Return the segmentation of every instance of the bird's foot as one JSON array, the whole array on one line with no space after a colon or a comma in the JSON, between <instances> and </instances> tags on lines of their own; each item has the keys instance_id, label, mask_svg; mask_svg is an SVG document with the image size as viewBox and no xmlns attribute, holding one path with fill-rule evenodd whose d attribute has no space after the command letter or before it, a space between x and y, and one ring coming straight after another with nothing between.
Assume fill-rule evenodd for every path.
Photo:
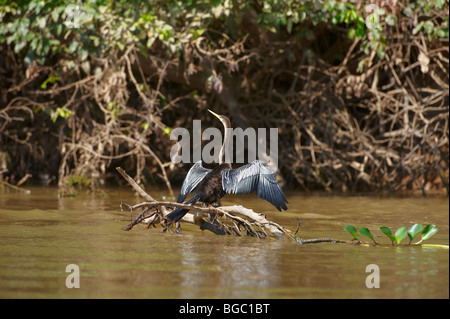
<instances>
[{"instance_id":1,"label":"bird's foot","mask_svg":"<svg viewBox=\"0 0 450 319\"><path fill-rule=\"evenodd\" d=\"M210 205L216 208L222 206L220 200L218 201L213 203Z\"/></svg>"}]
</instances>

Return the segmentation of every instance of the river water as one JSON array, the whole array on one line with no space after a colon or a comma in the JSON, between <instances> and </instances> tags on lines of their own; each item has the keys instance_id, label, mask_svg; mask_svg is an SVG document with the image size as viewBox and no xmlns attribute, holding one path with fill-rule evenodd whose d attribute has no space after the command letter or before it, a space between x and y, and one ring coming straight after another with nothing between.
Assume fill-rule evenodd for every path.
<instances>
[{"instance_id":1,"label":"river water","mask_svg":"<svg viewBox=\"0 0 450 319\"><path fill-rule=\"evenodd\" d=\"M0 188L0 298L449 298L449 250L444 248L379 245L375 246L361 246L350 244L325 243L300 245L292 241L280 239L220 236L198 230L194 225L182 224L183 234L162 233L160 228L147 230L144 225L139 225L127 232L122 230L136 215L120 211L120 202L124 201L131 205L144 201L126 189L109 189L98 193L59 198L55 188L31 188L31 194ZM321 238L352 239L342 228L347 224L370 229L379 243L386 244L391 242L379 230L379 226L388 226L394 231L401 226L408 227L415 223L438 225L439 232L425 243L430 244L449 245L449 198L387 198L360 196L340 196L306 195L292 192L286 194L289 201L289 211L280 213L255 195L235 196L227 195L222 201L223 205L240 204L266 214L268 218L291 230L297 229L296 216L301 220L300 234L302 238ZM366 272L366 267L374 263L379 269L379 288L366 288L366 278L376 273ZM78 267L80 288L67 289L66 278L75 274L65 268L72 263ZM150 194L159 200L163 197L164 191L149 189Z\"/></svg>"}]
</instances>

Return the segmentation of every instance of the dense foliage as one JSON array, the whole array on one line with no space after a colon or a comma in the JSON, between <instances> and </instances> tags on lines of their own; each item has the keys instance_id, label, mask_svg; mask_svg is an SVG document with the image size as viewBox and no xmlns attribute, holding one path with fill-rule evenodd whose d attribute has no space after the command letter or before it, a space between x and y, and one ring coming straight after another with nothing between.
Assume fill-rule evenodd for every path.
<instances>
[{"instance_id":1,"label":"dense foliage","mask_svg":"<svg viewBox=\"0 0 450 319\"><path fill-rule=\"evenodd\" d=\"M208 120L207 107L229 116L235 126L278 127L280 136L280 171L287 185L306 189L363 190L382 190L393 191L418 188L425 192L430 189L448 188L448 15L448 1L291 1L287 0L237 1L120 1L92 0L83 2L55 1L0 1L0 177L14 183L27 173L47 182L58 180L61 187L78 184L94 186L117 174L112 169L119 164L136 173L137 182L164 182L167 187L183 178L183 167L170 163L169 150L173 143L167 136L173 126L191 127L193 118Z\"/></svg>"}]
</instances>

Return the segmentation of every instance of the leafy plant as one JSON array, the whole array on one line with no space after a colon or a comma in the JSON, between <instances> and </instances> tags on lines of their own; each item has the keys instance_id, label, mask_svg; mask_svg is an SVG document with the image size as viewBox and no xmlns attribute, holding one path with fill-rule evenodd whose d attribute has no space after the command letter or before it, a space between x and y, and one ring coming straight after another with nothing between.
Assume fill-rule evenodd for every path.
<instances>
[{"instance_id":1,"label":"leafy plant","mask_svg":"<svg viewBox=\"0 0 450 319\"><path fill-rule=\"evenodd\" d=\"M392 245L394 245L394 241L399 246L404 238L409 237L409 241L408 245L410 245L416 236L421 232L422 236L421 240L413 244L418 245L428 239L438 232L438 228L432 224L427 225L424 229L421 224L414 224L408 229L404 226L399 227L395 232L394 236L391 231L389 227L383 226L379 228L391 241ZM369 229L366 227L362 227L358 229L361 236L362 235L370 238L374 243L378 245ZM353 225L347 225L343 228L352 235L354 239L358 240L358 233L356 229Z\"/></svg>"},{"instance_id":2,"label":"leafy plant","mask_svg":"<svg viewBox=\"0 0 450 319\"><path fill-rule=\"evenodd\" d=\"M355 227L351 225L347 225L344 227L344 231L345 230L351 234L355 240L358 240L358 236L357 231Z\"/></svg>"},{"instance_id":3,"label":"leafy plant","mask_svg":"<svg viewBox=\"0 0 450 319\"><path fill-rule=\"evenodd\" d=\"M51 76L41 84L41 89L47 89L47 85L48 83L52 84L59 80L59 77L55 76Z\"/></svg>"},{"instance_id":4,"label":"leafy plant","mask_svg":"<svg viewBox=\"0 0 450 319\"><path fill-rule=\"evenodd\" d=\"M394 235L397 243L398 246L402 240L407 236L407 230L405 226L400 226L396 231Z\"/></svg>"},{"instance_id":5,"label":"leafy plant","mask_svg":"<svg viewBox=\"0 0 450 319\"><path fill-rule=\"evenodd\" d=\"M59 117L66 119L67 119L72 115L72 111L68 109L65 107L58 107L56 110L51 113L52 122L56 122L56 121L58 118Z\"/></svg>"},{"instance_id":6,"label":"leafy plant","mask_svg":"<svg viewBox=\"0 0 450 319\"><path fill-rule=\"evenodd\" d=\"M395 238L392 234L391 230L387 227L383 226L384 227L380 227L380 230L387 236L388 236L392 243L393 246L394 244Z\"/></svg>"},{"instance_id":7,"label":"leafy plant","mask_svg":"<svg viewBox=\"0 0 450 319\"><path fill-rule=\"evenodd\" d=\"M423 241L428 239L438 232L438 228L435 225L429 224L422 230L422 236L421 240L417 243L415 244L419 244Z\"/></svg>"},{"instance_id":8,"label":"leafy plant","mask_svg":"<svg viewBox=\"0 0 450 319\"><path fill-rule=\"evenodd\" d=\"M369 229L365 227L361 227L360 229L359 227L359 232L361 235L369 237L375 244L377 244L372 235Z\"/></svg>"},{"instance_id":9,"label":"leafy plant","mask_svg":"<svg viewBox=\"0 0 450 319\"><path fill-rule=\"evenodd\" d=\"M414 224L409 228L407 233L410 240L409 243L410 245L412 241L418 233L422 231L423 227L421 224Z\"/></svg>"}]
</instances>

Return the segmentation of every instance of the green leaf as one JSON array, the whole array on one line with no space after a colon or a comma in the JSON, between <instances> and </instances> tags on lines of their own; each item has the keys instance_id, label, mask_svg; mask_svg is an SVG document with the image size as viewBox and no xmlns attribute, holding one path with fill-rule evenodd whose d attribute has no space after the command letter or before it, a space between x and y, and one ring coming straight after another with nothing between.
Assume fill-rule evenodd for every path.
<instances>
[{"instance_id":1,"label":"green leaf","mask_svg":"<svg viewBox=\"0 0 450 319\"><path fill-rule=\"evenodd\" d=\"M83 61L81 64L82 69L88 74L90 74L90 62L88 61Z\"/></svg>"},{"instance_id":2,"label":"green leaf","mask_svg":"<svg viewBox=\"0 0 450 319\"><path fill-rule=\"evenodd\" d=\"M47 89L47 85L48 83L52 84L59 80L59 77L55 76L50 76L49 78L44 81L41 85L41 89Z\"/></svg>"},{"instance_id":3,"label":"green leaf","mask_svg":"<svg viewBox=\"0 0 450 319\"><path fill-rule=\"evenodd\" d=\"M167 135L170 136L170 133L172 129L171 128L167 126L164 130L163 133L163 135Z\"/></svg>"},{"instance_id":4,"label":"green leaf","mask_svg":"<svg viewBox=\"0 0 450 319\"><path fill-rule=\"evenodd\" d=\"M369 237L372 241L374 241L375 244L377 244L372 235L369 229L365 227L361 227L360 229L359 227L359 232L361 235Z\"/></svg>"},{"instance_id":5,"label":"green leaf","mask_svg":"<svg viewBox=\"0 0 450 319\"><path fill-rule=\"evenodd\" d=\"M418 233L422 231L423 227L421 224L414 224L409 228L407 233L410 240L409 244L410 243L412 242L412 241Z\"/></svg>"},{"instance_id":6,"label":"green leaf","mask_svg":"<svg viewBox=\"0 0 450 319\"><path fill-rule=\"evenodd\" d=\"M360 60L357 67L357 71L358 73L362 73L364 70L365 64L367 60L367 58L364 58Z\"/></svg>"},{"instance_id":7,"label":"green leaf","mask_svg":"<svg viewBox=\"0 0 450 319\"><path fill-rule=\"evenodd\" d=\"M434 3L434 4L437 10L438 9L442 9L443 5L444 6L446 2L445 0L435 0Z\"/></svg>"},{"instance_id":8,"label":"green leaf","mask_svg":"<svg viewBox=\"0 0 450 319\"><path fill-rule=\"evenodd\" d=\"M25 47L27 43L26 44L25 40L20 41L16 42L16 44L14 48L14 52L17 54L18 53Z\"/></svg>"},{"instance_id":9,"label":"green leaf","mask_svg":"<svg viewBox=\"0 0 450 319\"><path fill-rule=\"evenodd\" d=\"M290 18L287 22L286 26L287 32L290 34L291 33L293 24L291 19Z\"/></svg>"},{"instance_id":10,"label":"green leaf","mask_svg":"<svg viewBox=\"0 0 450 319\"><path fill-rule=\"evenodd\" d=\"M66 48L66 52L70 53L74 53L78 47L79 45L80 44L76 41L72 41L70 45Z\"/></svg>"},{"instance_id":11,"label":"green leaf","mask_svg":"<svg viewBox=\"0 0 450 319\"><path fill-rule=\"evenodd\" d=\"M395 26L396 20L396 16L393 14L391 13L387 15L385 19L386 23L390 26Z\"/></svg>"},{"instance_id":12,"label":"green leaf","mask_svg":"<svg viewBox=\"0 0 450 319\"><path fill-rule=\"evenodd\" d=\"M420 22L412 31L412 34L415 35L421 30L424 24L424 21Z\"/></svg>"},{"instance_id":13,"label":"green leaf","mask_svg":"<svg viewBox=\"0 0 450 319\"><path fill-rule=\"evenodd\" d=\"M156 38L155 37L152 37L148 38L146 45L148 49L149 48L153 45L153 44Z\"/></svg>"},{"instance_id":14,"label":"green leaf","mask_svg":"<svg viewBox=\"0 0 450 319\"><path fill-rule=\"evenodd\" d=\"M387 236L388 236L392 243L393 245L394 243L395 238L392 234L391 231L388 227L382 226L384 227L380 227L380 230Z\"/></svg>"},{"instance_id":15,"label":"green leaf","mask_svg":"<svg viewBox=\"0 0 450 319\"><path fill-rule=\"evenodd\" d=\"M395 237L397 244L398 246L402 240L407 236L407 230L405 226L402 226L398 228L395 233Z\"/></svg>"},{"instance_id":16,"label":"green leaf","mask_svg":"<svg viewBox=\"0 0 450 319\"><path fill-rule=\"evenodd\" d=\"M24 59L24 63L27 67L33 63L31 62L35 59L34 52L30 51L28 51Z\"/></svg>"},{"instance_id":17,"label":"green leaf","mask_svg":"<svg viewBox=\"0 0 450 319\"><path fill-rule=\"evenodd\" d=\"M438 232L438 228L434 225L433 224L429 224L423 229L422 233L422 237L421 241L427 240L428 239Z\"/></svg>"},{"instance_id":18,"label":"green leaf","mask_svg":"<svg viewBox=\"0 0 450 319\"><path fill-rule=\"evenodd\" d=\"M56 107L58 108L54 111L52 111L51 116L53 123L55 123L58 118L59 117L63 117L61 118L67 119L72 115L72 111L66 108L67 107L62 108L60 107Z\"/></svg>"},{"instance_id":19,"label":"green leaf","mask_svg":"<svg viewBox=\"0 0 450 319\"><path fill-rule=\"evenodd\" d=\"M125 46L125 44L121 42L117 42L116 44L118 48L122 51L124 50Z\"/></svg>"},{"instance_id":20,"label":"green leaf","mask_svg":"<svg viewBox=\"0 0 450 319\"><path fill-rule=\"evenodd\" d=\"M354 239L358 240L358 236L356 228L352 225L346 225L344 228L344 230L350 233L354 238Z\"/></svg>"},{"instance_id":21,"label":"green leaf","mask_svg":"<svg viewBox=\"0 0 450 319\"><path fill-rule=\"evenodd\" d=\"M80 48L77 53L78 57L80 61L85 61L87 58L89 54L88 51L81 48Z\"/></svg>"},{"instance_id":22,"label":"green leaf","mask_svg":"<svg viewBox=\"0 0 450 319\"><path fill-rule=\"evenodd\" d=\"M438 37L443 38L448 38L449 36L449 32L448 28L446 29L439 29L437 32Z\"/></svg>"},{"instance_id":23,"label":"green leaf","mask_svg":"<svg viewBox=\"0 0 450 319\"><path fill-rule=\"evenodd\" d=\"M432 34L435 29L434 23L430 20L424 23L424 29L427 34Z\"/></svg>"}]
</instances>

